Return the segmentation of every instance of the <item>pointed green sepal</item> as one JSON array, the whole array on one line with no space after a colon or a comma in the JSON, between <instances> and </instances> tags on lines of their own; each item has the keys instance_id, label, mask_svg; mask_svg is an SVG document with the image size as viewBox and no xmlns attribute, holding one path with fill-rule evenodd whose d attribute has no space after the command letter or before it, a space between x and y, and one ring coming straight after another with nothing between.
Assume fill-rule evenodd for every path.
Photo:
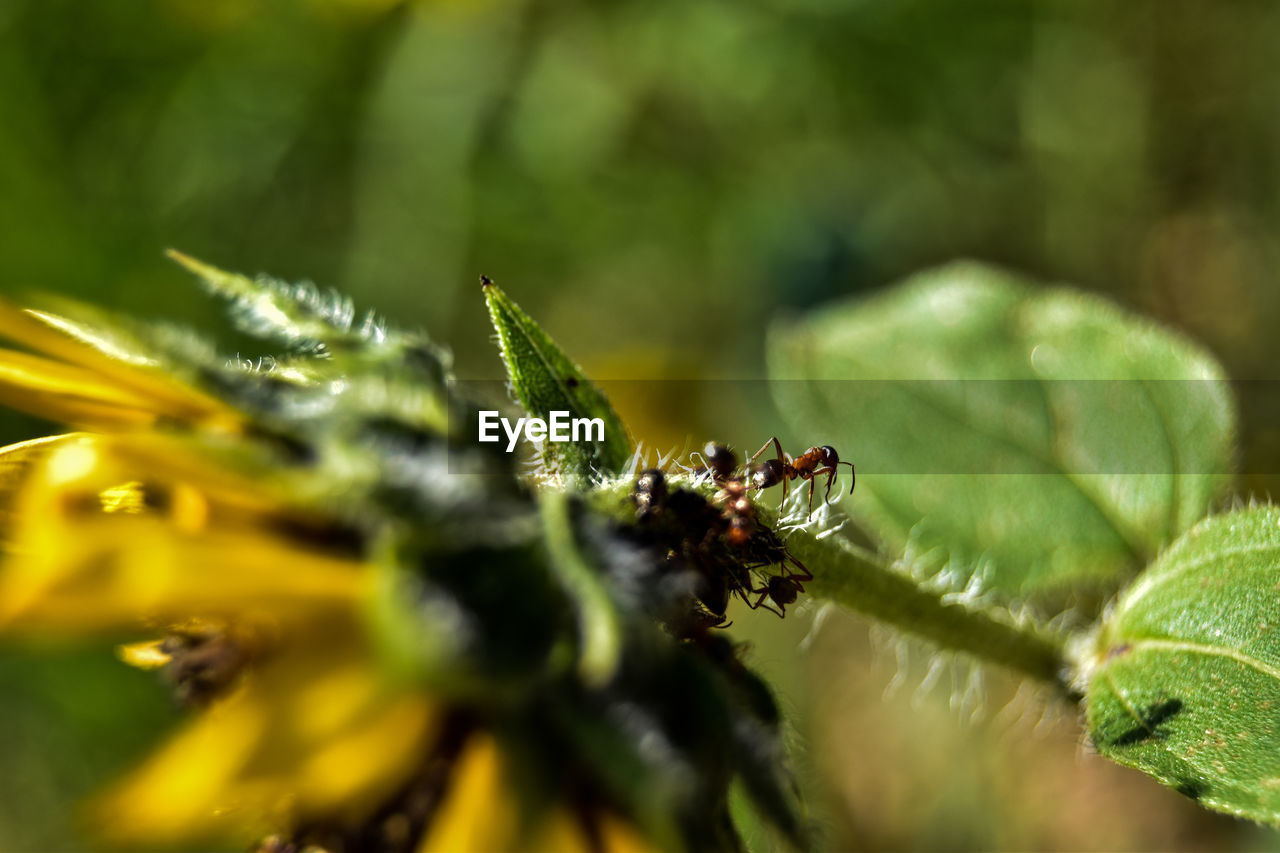
<instances>
[{"instance_id":1,"label":"pointed green sepal","mask_svg":"<svg viewBox=\"0 0 1280 853\"><path fill-rule=\"evenodd\" d=\"M599 419L603 424L603 441L590 441L592 430L581 431L582 440L566 442L544 442L543 463L559 470L566 479L590 481L602 474L616 474L622 471L633 450L626 428L603 392L585 377L582 372L541 328L492 282L484 278L483 290L514 393L528 416L550 420L552 412L565 412L570 419Z\"/></svg>"}]
</instances>

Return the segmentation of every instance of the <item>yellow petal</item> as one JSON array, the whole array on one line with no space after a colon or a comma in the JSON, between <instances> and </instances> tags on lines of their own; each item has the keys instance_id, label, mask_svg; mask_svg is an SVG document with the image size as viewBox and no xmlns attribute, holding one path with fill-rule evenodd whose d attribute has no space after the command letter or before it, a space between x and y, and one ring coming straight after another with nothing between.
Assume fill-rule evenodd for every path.
<instances>
[{"instance_id":1,"label":"yellow petal","mask_svg":"<svg viewBox=\"0 0 1280 853\"><path fill-rule=\"evenodd\" d=\"M308 814L359 814L394 792L395 788L426 760L425 747L427 733L434 728L435 716L423 702L413 698L406 698L378 709L375 715L356 730L332 739L313 753L301 767L302 783L298 789L299 809Z\"/></svg>"},{"instance_id":2,"label":"yellow petal","mask_svg":"<svg viewBox=\"0 0 1280 853\"><path fill-rule=\"evenodd\" d=\"M82 440L83 436L78 433L40 438L0 448L0 542L6 537L16 521L15 506L18 494L27 481L33 469L51 453L62 446Z\"/></svg>"},{"instance_id":3,"label":"yellow petal","mask_svg":"<svg viewBox=\"0 0 1280 853\"><path fill-rule=\"evenodd\" d=\"M630 824L610 814L606 814L599 820L600 845L599 850L603 853L658 853L657 847L651 843Z\"/></svg>"},{"instance_id":4,"label":"yellow petal","mask_svg":"<svg viewBox=\"0 0 1280 853\"><path fill-rule=\"evenodd\" d=\"M163 449L165 441L151 437L110 438L83 436L61 440L27 471L22 495L15 505L7 559L0 573L0 629L82 633L133 627L149 621L173 622L195 617L229 617L263 610L280 620L319 619L332 608L350 608L368 591L373 572L357 558L333 553L288 532L288 513L270 500L268 484L217 474L208 494L197 484L167 480L173 474L199 475L199 465L153 451L148 465L139 464L120 448L149 443ZM154 483L157 507L147 506Z\"/></svg>"},{"instance_id":5,"label":"yellow petal","mask_svg":"<svg viewBox=\"0 0 1280 853\"><path fill-rule=\"evenodd\" d=\"M121 512L131 514L139 514L145 511L145 495L142 483L136 479L105 488L98 493L102 511L106 513L112 513Z\"/></svg>"},{"instance_id":6,"label":"yellow petal","mask_svg":"<svg viewBox=\"0 0 1280 853\"><path fill-rule=\"evenodd\" d=\"M243 420L235 410L223 402L174 380L147 357L116 344L109 335L65 317L31 309L21 309L0 299L0 334L57 360L41 359L45 364L63 362L68 371L74 366L95 379L98 392L103 393L107 389L143 402L143 408L153 415L161 415L183 423L199 424L221 430L238 431ZM29 395L27 399L13 404L21 407L42 401ZM35 412L56 419L61 417L57 409ZM5 378L0 374L0 387ZM86 423L78 419L71 422Z\"/></svg>"},{"instance_id":7,"label":"yellow petal","mask_svg":"<svg viewBox=\"0 0 1280 853\"><path fill-rule=\"evenodd\" d=\"M523 842L521 849L530 853L569 853L569 851L581 851L581 853L595 853L595 849L585 832L581 820L571 812L566 805L554 809L540 821L536 828Z\"/></svg>"},{"instance_id":8,"label":"yellow petal","mask_svg":"<svg viewBox=\"0 0 1280 853\"><path fill-rule=\"evenodd\" d=\"M264 740L268 719L254 697L237 696L232 700L209 709L120 784L94 804L93 813L101 835L112 840L174 841L217 831L220 815L247 805L242 798L248 793L237 791L238 778ZM261 810L261 803L254 803L254 809ZM252 819L263 820L260 813Z\"/></svg>"},{"instance_id":9,"label":"yellow petal","mask_svg":"<svg viewBox=\"0 0 1280 853\"><path fill-rule=\"evenodd\" d=\"M136 479L155 484L185 485L200 494L221 513L230 512L252 516L282 512L287 500L284 485L276 483L266 466L250 469L249 449L237 442L163 434L137 434L101 437L97 445L104 459L98 464L111 467L101 475L104 480Z\"/></svg>"},{"instance_id":10,"label":"yellow petal","mask_svg":"<svg viewBox=\"0 0 1280 853\"><path fill-rule=\"evenodd\" d=\"M273 828L320 819L362 819L400 788L413 772L424 765L438 731L436 708L420 695L398 691L381 681L355 634L360 627L352 622L335 626L330 635L314 637L315 645L295 644L273 658L235 693L209 708L136 771L98 801L93 813L105 834L116 841L168 843L191 839L265 834ZM336 721L329 710L297 701L304 689L334 669L344 674L344 682L356 691L359 701L347 703ZM329 716L328 725L318 726L309 718L314 712Z\"/></svg>"},{"instance_id":11,"label":"yellow petal","mask_svg":"<svg viewBox=\"0 0 1280 853\"><path fill-rule=\"evenodd\" d=\"M82 426L110 430L141 427L155 422L157 416L149 401L107 382L89 370L40 357L0 348L0 403L40 416Z\"/></svg>"},{"instance_id":12,"label":"yellow petal","mask_svg":"<svg viewBox=\"0 0 1280 853\"><path fill-rule=\"evenodd\" d=\"M513 849L518 823L517 805L502 776L497 742L489 734L477 734L470 739L459 756L449 782L446 794L416 853L460 853L464 851L505 851Z\"/></svg>"},{"instance_id":13,"label":"yellow petal","mask_svg":"<svg viewBox=\"0 0 1280 853\"><path fill-rule=\"evenodd\" d=\"M0 629L84 634L187 619L269 615L282 621L323 619L329 610L353 608L369 591L373 573L363 564L281 544L263 536L210 533L188 536L165 524L142 518L130 517L101 522L82 522L75 527L54 526L36 542L19 540L0 574Z\"/></svg>"},{"instance_id":14,"label":"yellow petal","mask_svg":"<svg viewBox=\"0 0 1280 853\"><path fill-rule=\"evenodd\" d=\"M418 846L417 853L462 853L466 851L517 851L524 853L592 853L597 850L586 831L583 820L566 804L557 804L536 816L522 814L511 774L502 757L498 742L488 732L473 735L458 758L441 805ZM606 826L605 843L624 841L620 822L614 821ZM605 846L605 850L629 853L647 849Z\"/></svg>"},{"instance_id":15,"label":"yellow petal","mask_svg":"<svg viewBox=\"0 0 1280 853\"><path fill-rule=\"evenodd\" d=\"M163 650L164 640L153 640L144 642L123 645L117 648L117 653L121 660L130 665L140 669L155 669L163 666L171 661L171 655Z\"/></svg>"}]
</instances>

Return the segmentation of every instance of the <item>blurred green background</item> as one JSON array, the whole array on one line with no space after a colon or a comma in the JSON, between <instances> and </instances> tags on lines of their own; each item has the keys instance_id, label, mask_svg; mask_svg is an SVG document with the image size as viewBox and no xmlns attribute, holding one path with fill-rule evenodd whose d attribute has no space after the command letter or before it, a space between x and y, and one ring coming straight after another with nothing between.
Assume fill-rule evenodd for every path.
<instances>
[{"instance_id":1,"label":"blurred green background","mask_svg":"<svg viewBox=\"0 0 1280 853\"><path fill-rule=\"evenodd\" d=\"M382 0L134 0L0 0L0 288L49 290L207 330L224 329L219 309L161 255L171 245L230 269L316 280L452 345L461 377L501 375L476 280L492 275L593 375L603 378L760 378L763 334L770 320L851 293L868 292L920 267L967 255L1100 292L1203 340L1235 378L1273 378L1280 310L1280 75L1280 7L1262 2L941 2L823 0L399 3ZM806 617L756 628L754 659L781 678L801 753L800 772L829 849L1262 849L1280 847L1277 836L1202 811L1137 774L1108 766L1078 745L1074 719L1034 726L992 721L1013 688L989 674L986 723L949 711L946 685L907 708L925 673L918 653L895 700L879 699L896 668L869 652L865 624L838 614L818 637L803 667L793 665ZM153 678L118 667L108 649L5 653L0 667L0 850L77 849L67 803L107 778L174 717ZM718 436L753 447L781 428L775 411L659 393L660 383L632 383L650 393L615 401L641 438L661 448ZM1280 462L1280 438L1266 400L1245 400L1244 470L1264 471ZM39 435L38 422L0 414L0 439ZM1274 477L1245 474L1241 494L1275 489Z\"/></svg>"}]
</instances>

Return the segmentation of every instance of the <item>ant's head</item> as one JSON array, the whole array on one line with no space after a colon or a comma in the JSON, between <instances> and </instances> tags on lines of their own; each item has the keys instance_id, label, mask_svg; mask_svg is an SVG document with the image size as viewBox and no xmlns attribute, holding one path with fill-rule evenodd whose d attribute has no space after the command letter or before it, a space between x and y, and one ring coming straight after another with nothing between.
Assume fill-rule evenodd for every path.
<instances>
[{"instance_id":1,"label":"ant's head","mask_svg":"<svg viewBox=\"0 0 1280 853\"><path fill-rule=\"evenodd\" d=\"M752 486L757 489L766 489L783 481L785 474L784 462L777 459L767 459L753 473L751 478Z\"/></svg>"},{"instance_id":2,"label":"ant's head","mask_svg":"<svg viewBox=\"0 0 1280 853\"><path fill-rule=\"evenodd\" d=\"M703 451L708 467L716 480L725 480L732 476L737 466L737 459L732 450L725 446L714 442L710 442L705 445Z\"/></svg>"},{"instance_id":3,"label":"ant's head","mask_svg":"<svg viewBox=\"0 0 1280 853\"><path fill-rule=\"evenodd\" d=\"M830 446L823 446L819 449L822 455L822 460L825 466L830 466L833 470L837 465L843 464L850 467L851 482L850 493L852 493L855 485L853 464L849 462L841 462L838 453L834 447Z\"/></svg>"}]
</instances>

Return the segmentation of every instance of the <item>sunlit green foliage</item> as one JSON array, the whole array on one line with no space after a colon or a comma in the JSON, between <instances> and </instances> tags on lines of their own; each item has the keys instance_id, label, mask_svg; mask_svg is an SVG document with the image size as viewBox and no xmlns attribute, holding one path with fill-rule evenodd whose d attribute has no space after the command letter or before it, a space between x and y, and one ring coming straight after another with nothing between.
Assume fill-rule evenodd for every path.
<instances>
[{"instance_id":1,"label":"sunlit green foliage","mask_svg":"<svg viewBox=\"0 0 1280 853\"><path fill-rule=\"evenodd\" d=\"M1280 821L1280 732L1276 710L1280 705L1280 512L1270 506L1226 513L1203 522L1170 548L1122 597L1104 623L1089 665L1088 721L1091 740L1109 758L1140 769L1211 808L1274 824Z\"/></svg>"},{"instance_id":2,"label":"sunlit green foliage","mask_svg":"<svg viewBox=\"0 0 1280 853\"><path fill-rule=\"evenodd\" d=\"M964 576L981 571L984 588L1056 609L1113 592L1167 542L1203 516L1228 483L1235 433L1233 403L1222 372L1212 358L1190 342L1098 299L1068 289L1038 290L1012 274L964 263L921 274L881 298L825 307L800 324L774 329L769 361L779 407L796 431L806 430L840 446L856 448L862 469L856 510L892 548L910 548L917 562L936 571L949 563Z\"/></svg>"}]
</instances>

